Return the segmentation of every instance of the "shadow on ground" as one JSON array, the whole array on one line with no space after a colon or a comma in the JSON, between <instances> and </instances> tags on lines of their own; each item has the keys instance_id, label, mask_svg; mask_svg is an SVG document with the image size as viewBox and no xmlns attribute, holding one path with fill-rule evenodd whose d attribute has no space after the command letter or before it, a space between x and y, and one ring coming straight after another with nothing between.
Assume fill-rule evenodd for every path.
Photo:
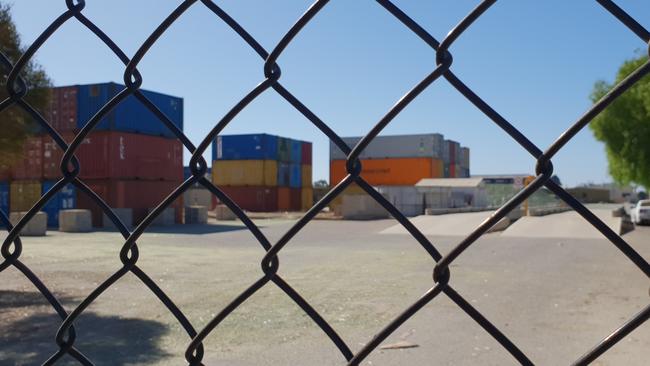
<instances>
[{"instance_id":1,"label":"shadow on ground","mask_svg":"<svg viewBox=\"0 0 650 366\"><path fill-rule=\"evenodd\" d=\"M182 225L160 226L150 226L144 231L147 233L174 234L199 235L235 231L248 229L243 225L210 224L184 224ZM98 231L108 231L117 232L117 230L103 229L95 229Z\"/></svg>"},{"instance_id":2,"label":"shadow on ground","mask_svg":"<svg viewBox=\"0 0 650 366\"><path fill-rule=\"evenodd\" d=\"M84 312L75 323L77 335L75 346L96 365L123 365L150 364L169 355L158 346L158 341L168 330L164 324L150 320L121 318L114 316L105 316L90 312ZM39 292L21 292L0 290L0 365L40 365L59 349L54 339L57 330L62 321ZM65 356L56 365L80 365L73 357ZM71 309L70 299L60 298L67 309Z\"/></svg>"}]
</instances>

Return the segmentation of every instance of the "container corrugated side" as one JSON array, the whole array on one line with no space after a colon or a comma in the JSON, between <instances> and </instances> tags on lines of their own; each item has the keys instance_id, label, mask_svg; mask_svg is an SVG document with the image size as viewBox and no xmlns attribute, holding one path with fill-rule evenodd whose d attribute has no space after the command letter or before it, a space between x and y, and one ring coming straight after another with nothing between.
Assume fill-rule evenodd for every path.
<instances>
[{"instance_id":1,"label":"container corrugated side","mask_svg":"<svg viewBox=\"0 0 650 366\"><path fill-rule=\"evenodd\" d=\"M245 187L224 186L219 188L241 208L247 211L258 212L274 212L278 210L278 187L247 186Z\"/></svg>"},{"instance_id":2,"label":"container corrugated side","mask_svg":"<svg viewBox=\"0 0 650 366\"><path fill-rule=\"evenodd\" d=\"M290 163L295 164L301 164L302 156L302 142L297 140L289 139L290 143Z\"/></svg>"},{"instance_id":3,"label":"container corrugated side","mask_svg":"<svg viewBox=\"0 0 650 366\"><path fill-rule=\"evenodd\" d=\"M77 86L71 86L69 87L61 87L51 88L50 102L45 111L44 116L50 125L59 133L73 131L77 128Z\"/></svg>"},{"instance_id":4,"label":"container corrugated side","mask_svg":"<svg viewBox=\"0 0 650 366\"><path fill-rule=\"evenodd\" d=\"M39 181L29 180L23 181L14 181L10 183L10 206L11 212L20 212L27 211L33 207L36 202L41 198L41 184Z\"/></svg>"},{"instance_id":5,"label":"container corrugated side","mask_svg":"<svg viewBox=\"0 0 650 366\"><path fill-rule=\"evenodd\" d=\"M10 211L10 200L9 183L5 182L0 182L0 209L4 214L8 216Z\"/></svg>"},{"instance_id":6,"label":"container corrugated side","mask_svg":"<svg viewBox=\"0 0 650 366\"><path fill-rule=\"evenodd\" d=\"M314 205L313 188L310 187L308 188L303 187L301 191L301 209L302 211L306 211L308 210Z\"/></svg>"},{"instance_id":7,"label":"container corrugated side","mask_svg":"<svg viewBox=\"0 0 650 366\"><path fill-rule=\"evenodd\" d=\"M213 181L216 185L245 186L278 186L278 162L271 160L215 160L212 165Z\"/></svg>"},{"instance_id":8,"label":"container corrugated side","mask_svg":"<svg viewBox=\"0 0 650 366\"><path fill-rule=\"evenodd\" d=\"M290 211L291 209L291 189L288 187L278 187L278 203L277 205L278 211Z\"/></svg>"},{"instance_id":9,"label":"container corrugated side","mask_svg":"<svg viewBox=\"0 0 650 366\"><path fill-rule=\"evenodd\" d=\"M43 176L43 148L41 136L28 136L23 144L22 155L15 163L12 168L12 177L17 180L36 179L41 179Z\"/></svg>"},{"instance_id":10,"label":"container corrugated side","mask_svg":"<svg viewBox=\"0 0 650 366\"><path fill-rule=\"evenodd\" d=\"M302 165L301 167L302 179L302 187L307 187L311 188L313 184L312 181L312 166L310 165Z\"/></svg>"},{"instance_id":11,"label":"container corrugated side","mask_svg":"<svg viewBox=\"0 0 650 366\"><path fill-rule=\"evenodd\" d=\"M114 131L92 131L81 143L75 154L79 160L81 168L80 177L84 179L132 179L155 180L180 180L183 176L182 158L183 148L180 141L161 137ZM60 164L63 152L50 136L44 136L43 141L43 176L47 179L56 179L61 177ZM68 143L75 136L71 133L65 133L61 135Z\"/></svg>"},{"instance_id":12,"label":"container corrugated side","mask_svg":"<svg viewBox=\"0 0 650 366\"><path fill-rule=\"evenodd\" d=\"M300 188L290 188L290 211L301 211L301 197L302 199L301 193L302 189Z\"/></svg>"},{"instance_id":13,"label":"container corrugated side","mask_svg":"<svg viewBox=\"0 0 650 366\"><path fill-rule=\"evenodd\" d=\"M396 135L376 136L364 150L359 157L362 159L399 158L420 157L441 158L444 138L442 134L432 134ZM330 160L336 160L345 159L346 155L330 140ZM359 141L362 137L346 137L342 140L352 149Z\"/></svg>"},{"instance_id":14,"label":"container corrugated side","mask_svg":"<svg viewBox=\"0 0 650 366\"><path fill-rule=\"evenodd\" d=\"M45 204L41 210L47 214L47 223L48 227L59 227L59 213L61 210L72 209L76 208L76 189L72 184L68 184L59 191ZM42 184L42 193L43 195L53 187L56 181L44 181Z\"/></svg>"},{"instance_id":15,"label":"container corrugated side","mask_svg":"<svg viewBox=\"0 0 650 366\"><path fill-rule=\"evenodd\" d=\"M280 162L278 164L278 170L277 185L283 187L288 187L290 184L290 163Z\"/></svg>"},{"instance_id":16,"label":"container corrugated side","mask_svg":"<svg viewBox=\"0 0 650 366\"><path fill-rule=\"evenodd\" d=\"M289 165L290 173L289 186L292 188L300 188L302 185L302 175L301 166L302 165L293 163Z\"/></svg>"},{"instance_id":17,"label":"container corrugated side","mask_svg":"<svg viewBox=\"0 0 650 366\"><path fill-rule=\"evenodd\" d=\"M111 208L131 208L133 211L133 224L137 225L145 218L150 209L154 208L170 194L182 182L178 181L154 181L132 180L85 180L85 183L107 203ZM78 191L77 200L77 208L92 210L93 225L98 227L102 225L102 216L103 212L95 202L82 193ZM182 197L172 203L171 207L175 209L176 222L181 224L182 214Z\"/></svg>"},{"instance_id":18,"label":"container corrugated side","mask_svg":"<svg viewBox=\"0 0 650 366\"><path fill-rule=\"evenodd\" d=\"M438 170L440 165L439 160L430 158L393 158L389 159L361 159L362 169L361 175L370 185L413 185L423 178L438 178L442 176L442 172ZM330 185L338 184L347 174L346 165L346 160L333 160L330 165Z\"/></svg>"},{"instance_id":19,"label":"container corrugated side","mask_svg":"<svg viewBox=\"0 0 650 366\"><path fill-rule=\"evenodd\" d=\"M291 160L291 146L290 139L281 137L278 137L278 147L277 160L281 162L289 163Z\"/></svg>"},{"instance_id":20,"label":"container corrugated side","mask_svg":"<svg viewBox=\"0 0 650 366\"><path fill-rule=\"evenodd\" d=\"M229 135L217 136L212 145L213 160L278 160L278 137L266 134L245 134L241 135Z\"/></svg>"},{"instance_id":21,"label":"container corrugated side","mask_svg":"<svg viewBox=\"0 0 650 366\"><path fill-rule=\"evenodd\" d=\"M302 149L301 164L306 165L311 165L312 163L312 154L313 146L311 142L304 142L303 140L302 145Z\"/></svg>"},{"instance_id":22,"label":"container corrugated side","mask_svg":"<svg viewBox=\"0 0 650 366\"><path fill-rule=\"evenodd\" d=\"M175 136L154 113L147 108L134 96L130 95L118 105L104 118L96 125L95 130L108 130L139 133L173 138ZM125 87L115 83L104 83L100 84L79 85L77 91L77 127L82 128L99 110ZM184 99L146 90L141 90L146 97L182 131L183 127L183 100Z\"/></svg>"},{"instance_id":23,"label":"container corrugated side","mask_svg":"<svg viewBox=\"0 0 650 366\"><path fill-rule=\"evenodd\" d=\"M461 156L462 156L460 164L462 165L460 166L466 169L469 169L470 163L470 149L466 147L462 147L461 150Z\"/></svg>"}]
</instances>

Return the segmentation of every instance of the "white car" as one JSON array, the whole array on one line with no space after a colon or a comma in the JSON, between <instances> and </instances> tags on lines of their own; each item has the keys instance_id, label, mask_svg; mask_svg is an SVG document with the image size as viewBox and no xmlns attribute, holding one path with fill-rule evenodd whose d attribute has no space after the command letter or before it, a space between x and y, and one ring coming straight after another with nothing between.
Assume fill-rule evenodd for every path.
<instances>
[{"instance_id":1,"label":"white car","mask_svg":"<svg viewBox=\"0 0 650 366\"><path fill-rule=\"evenodd\" d=\"M636 224L650 223L650 198L645 200L640 200L634 208L632 208L630 216L632 221Z\"/></svg>"}]
</instances>

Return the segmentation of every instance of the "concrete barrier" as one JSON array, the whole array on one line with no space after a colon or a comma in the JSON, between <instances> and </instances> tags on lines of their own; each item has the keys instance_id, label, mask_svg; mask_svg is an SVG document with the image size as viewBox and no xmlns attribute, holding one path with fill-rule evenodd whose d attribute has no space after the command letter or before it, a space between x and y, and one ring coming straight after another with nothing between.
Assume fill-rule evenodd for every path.
<instances>
[{"instance_id":1,"label":"concrete barrier","mask_svg":"<svg viewBox=\"0 0 650 366\"><path fill-rule=\"evenodd\" d=\"M133 210L129 208L112 208L113 211L124 225L129 229L133 226ZM110 229L116 229L116 228L112 221L103 213L102 223L102 227Z\"/></svg>"},{"instance_id":2,"label":"concrete barrier","mask_svg":"<svg viewBox=\"0 0 650 366\"><path fill-rule=\"evenodd\" d=\"M385 209L371 197L367 195L344 195L341 206L341 215L343 219L354 220L366 220L387 218L389 215Z\"/></svg>"},{"instance_id":3,"label":"concrete barrier","mask_svg":"<svg viewBox=\"0 0 650 366\"><path fill-rule=\"evenodd\" d=\"M175 208L169 207L165 209L154 219L154 220L151 225L154 226L170 226L175 224ZM150 209L149 213L154 210Z\"/></svg>"},{"instance_id":4,"label":"concrete barrier","mask_svg":"<svg viewBox=\"0 0 650 366\"><path fill-rule=\"evenodd\" d=\"M47 229L47 213L40 211L29 220L20 233L21 236L45 236ZM26 212L10 212L10 222L15 226L20 220L23 217L28 213Z\"/></svg>"},{"instance_id":5,"label":"concrete barrier","mask_svg":"<svg viewBox=\"0 0 650 366\"><path fill-rule=\"evenodd\" d=\"M68 209L59 211L59 231L64 232L90 232L92 229L92 215L90 210L82 209Z\"/></svg>"},{"instance_id":6,"label":"concrete barrier","mask_svg":"<svg viewBox=\"0 0 650 366\"><path fill-rule=\"evenodd\" d=\"M185 206L185 224L206 224L208 216L208 206L193 205L191 206Z\"/></svg>"},{"instance_id":7,"label":"concrete barrier","mask_svg":"<svg viewBox=\"0 0 650 366\"><path fill-rule=\"evenodd\" d=\"M184 192L183 197L183 203L188 206L200 206L211 207L212 203L212 194L206 188L200 187L202 188L191 188Z\"/></svg>"},{"instance_id":8,"label":"concrete barrier","mask_svg":"<svg viewBox=\"0 0 650 366\"><path fill-rule=\"evenodd\" d=\"M235 214L225 205L217 205L215 209L216 219L219 220L236 220L237 218Z\"/></svg>"}]
</instances>

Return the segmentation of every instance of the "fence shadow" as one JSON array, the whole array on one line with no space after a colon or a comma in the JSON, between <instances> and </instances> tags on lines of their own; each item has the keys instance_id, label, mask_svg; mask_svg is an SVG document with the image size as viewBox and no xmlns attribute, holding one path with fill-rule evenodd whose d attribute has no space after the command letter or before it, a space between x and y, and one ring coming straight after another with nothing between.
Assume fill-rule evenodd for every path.
<instances>
[{"instance_id":1,"label":"fence shadow","mask_svg":"<svg viewBox=\"0 0 650 366\"><path fill-rule=\"evenodd\" d=\"M150 364L170 355L158 346L159 338L169 330L163 323L150 320L105 316L92 312L84 312L75 323L77 334L76 347L94 363L98 365L119 365ZM58 350L54 337L61 321L51 308L47 308L41 294L37 292L0 291L0 365L40 365ZM78 361L66 355L56 365L79 365ZM71 301L68 297L63 299L64 304Z\"/></svg>"}]
</instances>

